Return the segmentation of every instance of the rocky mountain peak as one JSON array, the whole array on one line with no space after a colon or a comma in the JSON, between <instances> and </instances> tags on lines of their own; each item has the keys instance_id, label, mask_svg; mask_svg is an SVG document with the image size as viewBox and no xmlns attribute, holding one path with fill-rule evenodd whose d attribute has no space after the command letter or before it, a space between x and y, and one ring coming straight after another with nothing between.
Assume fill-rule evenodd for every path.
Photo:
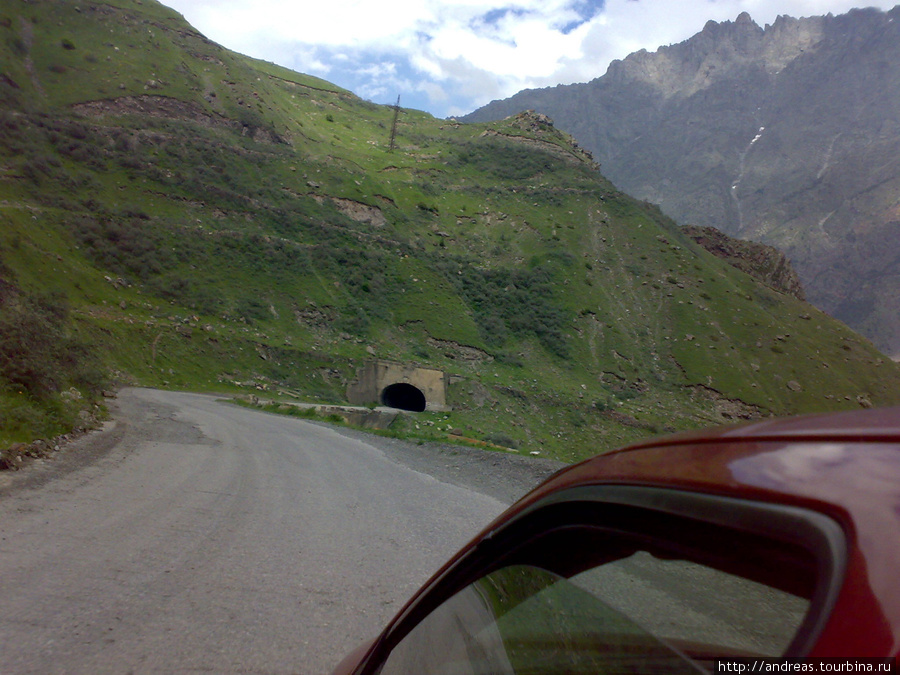
<instances>
[{"instance_id":1,"label":"rocky mountain peak","mask_svg":"<svg viewBox=\"0 0 900 675\"><path fill-rule=\"evenodd\" d=\"M819 42L824 34L823 17L797 19L779 16L774 24L761 28L747 12L743 12L733 21L718 22L709 20L701 32L684 42L659 48L655 53L641 50L611 64L606 77L621 84L629 82L649 84L667 98L674 96L686 97L749 68L775 75L785 68L789 63Z\"/></svg>"}]
</instances>

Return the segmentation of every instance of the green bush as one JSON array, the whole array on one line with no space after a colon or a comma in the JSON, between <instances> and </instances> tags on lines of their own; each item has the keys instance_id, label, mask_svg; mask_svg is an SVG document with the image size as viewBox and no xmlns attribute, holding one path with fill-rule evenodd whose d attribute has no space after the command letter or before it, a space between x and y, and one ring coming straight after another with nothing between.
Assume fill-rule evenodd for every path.
<instances>
[{"instance_id":1,"label":"green bush","mask_svg":"<svg viewBox=\"0 0 900 675\"><path fill-rule=\"evenodd\" d=\"M24 404L20 405L10 405L0 401L0 427L3 431L3 435L10 438L20 437L25 438L30 438L36 430L42 430L48 425L48 415L37 406Z\"/></svg>"},{"instance_id":2,"label":"green bush","mask_svg":"<svg viewBox=\"0 0 900 675\"><path fill-rule=\"evenodd\" d=\"M519 447L517 441L508 436L501 433L493 432L483 435L483 440L488 443L499 446L515 449Z\"/></svg>"},{"instance_id":3,"label":"green bush","mask_svg":"<svg viewBox=\"0 0 900 675\"><path fill-rule=\"evenodd\" d=\"M498 178L508 180L522 180L543 172L549 172L563 169L565 165L564 161L549 154L514 142L493 139L465 144L459 152L456 160L458 164L470 166L480 171L492 174Z\"/></svg>"},{"instance_id":4,"label":"green bush","mask_svg":"<svg viewBox=\"0 0 900 675\"><path fill-rule=\"evenodd\" d=\"M255 298L242 298L237 301L235 309L236 313L248 323L252 324L265 319L270 315L267 306L262 302Z\"/></svg>"},{"instance_id":5,"label":"green bush","mask_svg":"<svg viewBox=\"0 0 900 675\"><path fill-rule=\"evenodd\" d=\"M533 335L550 352L562 358L570 358L569 345L564 333L567 320L565 312L556 306L552 288L552 269L559 263L568 265L566 258L548 260L545 264L525 269L484 269L465 264L461 261L436 260L435 265L457 289L466 300L476 316L481 334L486 343L493 347L503 347L510 334L521 338Z\"/></svg>"},{"instance_id":6,"label":"green bush","mask_svg":"<svg viewBox=\"0 0 900 675\"><path fill-rule=\"evenodd\" d=\"M131 213L118 215L102 215L97 219L86 217L74 219L70 224L79 243L84 246L89 256L100 266L108 270L124 276L132 276L145 281L171 267L175 264L175 257L171 248L163 245L162 233L145 224L146 218L138 214Z\"/></svg>"},{"instance_id":7,"label":"green bush","mask_svg":"<svg viewBox=\"0 0 900 675\"><path fill-rule=\"evenodd\" d=\"M106 379L96 357L87 346L71 336L68 329L68 306L62 298L53 295L25 297L10 292L0 304L0 380L15 391L25 392L36 399L45 400L66 388L74 386L92 396L98 395L105 385Z\"/></svg>"},{"instance_id":8,"label":"green bush","mask_svg":"<svg viewBox=\"0 0 900 675\"><path fill-rule=\"evenodd\" d=\"M201 314L211 315L218 313L224 303L222 297L211 288L174 272L151 279L148 283L149 289L159 296L195 310Z\"/></svg>"}]
</instances>

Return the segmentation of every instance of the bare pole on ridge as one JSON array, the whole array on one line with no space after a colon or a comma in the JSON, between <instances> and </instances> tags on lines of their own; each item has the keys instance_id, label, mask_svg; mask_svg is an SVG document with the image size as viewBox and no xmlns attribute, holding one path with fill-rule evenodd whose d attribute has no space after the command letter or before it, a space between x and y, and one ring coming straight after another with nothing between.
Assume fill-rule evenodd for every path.
<instances>
[{"instance_id":1,"label":"bare pole on ridge","mask_svg":"<svg viewBox=\"0 0 900 675\"><path fill-rule=\"evenodd\" d=\"M396 130L400 109L399 105L400 101L400 95L398 95L397 101L394 107L394 114L391 131L390 138L389 148L389 152L393 151L395 144L395 138Z\"/></svg>"}]
</instances>

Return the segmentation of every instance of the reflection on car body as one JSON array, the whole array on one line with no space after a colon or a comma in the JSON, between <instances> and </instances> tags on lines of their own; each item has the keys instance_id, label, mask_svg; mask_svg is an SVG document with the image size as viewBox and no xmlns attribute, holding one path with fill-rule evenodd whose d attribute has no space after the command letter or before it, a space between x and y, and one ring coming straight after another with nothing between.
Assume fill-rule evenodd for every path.
<instances>
[{"instance_id":1,"label":"reflection on car body","mask_svg":"<svg viewBox=\"0 0 900 675\"><path fill-rule=\"evenodd\" d=\"M741 656L894 657L900 649L900 508L900 408L777 420L655 439L563 469L510 508L439 571L371 644L363 646L342 662L335 674L364 673L401 674L690 673L711 671L714 659Z\"/></svg>"}]
</instances>

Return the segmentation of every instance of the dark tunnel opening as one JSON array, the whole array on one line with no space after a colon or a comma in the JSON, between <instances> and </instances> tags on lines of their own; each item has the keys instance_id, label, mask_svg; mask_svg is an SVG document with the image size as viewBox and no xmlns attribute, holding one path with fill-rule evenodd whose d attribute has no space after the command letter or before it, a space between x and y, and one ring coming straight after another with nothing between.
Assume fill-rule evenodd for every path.
<instances>
[{"instance_id":1,"label":"dark tunnel opening","mask_svg":"<svg viewBox=\"0 0 900 675\"><path fill-rule=\"evenodd\" d=\"M384 388L381 394L381 403L386 406L403 410L415 412L423 412L426 408L426 399L421 390L411 384L405 383L395 383Z\"/></svg>"}]
</instances>

